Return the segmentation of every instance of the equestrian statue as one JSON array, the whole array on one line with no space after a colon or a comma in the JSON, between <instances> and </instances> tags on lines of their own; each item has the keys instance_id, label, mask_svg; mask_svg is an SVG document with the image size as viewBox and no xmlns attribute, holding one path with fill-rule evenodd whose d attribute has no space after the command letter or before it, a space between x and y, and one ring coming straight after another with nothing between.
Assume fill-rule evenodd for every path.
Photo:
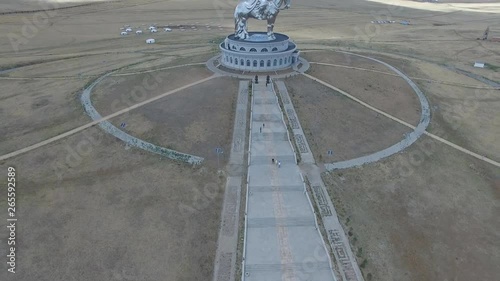
<instances>
[{"instance_id":1,"label":"equestrian statue","mask_svg":"<svg viewBox=\"0 0 500 281\"><path fill-rule=\"evenodd\" d=\"M289 9L291 0L245 0L240 2L235 9L234 17L235 21L235 38L246 39L249 37L247 29L247 19L252 18L260 20L267 20L267 35L269 40L274 40L275 38L273 31L275 21L280 10Z\"/></svg>"}]
</instances>

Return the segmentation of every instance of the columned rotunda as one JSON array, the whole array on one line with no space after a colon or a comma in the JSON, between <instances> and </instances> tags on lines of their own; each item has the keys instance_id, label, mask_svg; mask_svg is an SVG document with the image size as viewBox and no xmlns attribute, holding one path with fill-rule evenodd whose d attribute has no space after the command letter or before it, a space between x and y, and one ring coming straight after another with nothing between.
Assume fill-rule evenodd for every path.
<instances>
[{"instance_id":1,"label":"columned rotunda","mask_svg":"<svg viewBox=\"0 0 500 281\"><path fill-rule=\"evenodd\" d=\"M229 35L220 45L220 49L222 53L220 61L222 65L228 68L237 70L258 72L273 71L289 68L298 62L299 52L295 44L289 40L289 36L279 33L274 33L276 39L270 40L265 32L249 32L249 38L244 40L236 38L234 34Z\"/></svg>"}]
</instances>

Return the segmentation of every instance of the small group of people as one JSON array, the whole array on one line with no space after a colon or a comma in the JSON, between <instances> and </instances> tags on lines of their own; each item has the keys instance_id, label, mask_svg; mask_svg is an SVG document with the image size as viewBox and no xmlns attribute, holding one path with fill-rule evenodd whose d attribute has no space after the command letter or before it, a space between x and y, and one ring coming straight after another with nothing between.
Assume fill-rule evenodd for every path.
<instances>
[{"instance_id":1,"label":"small group of people","mask_svg":"<svg viewBox=\"0 0 500 281\"><path fill-rule=\"evenodd\" d=\"M276 158L276 161L273 157L272 159L272 163L277 165L279 169L281 165L281 161L278 161Z\"/></svg>"},{"instance_id":2,"label":"small group of people","mask_svg":"<svg viewBox=\"0 0 500 281\"><path fill-rule=\"evenodd\" d=\"M266 77L266 87L270 84L271 84L270 76L268 74ZM255 78L255 84L256 84L260 83L258 81L258 75L256 75Z\"/></svg>"}]
</instances>

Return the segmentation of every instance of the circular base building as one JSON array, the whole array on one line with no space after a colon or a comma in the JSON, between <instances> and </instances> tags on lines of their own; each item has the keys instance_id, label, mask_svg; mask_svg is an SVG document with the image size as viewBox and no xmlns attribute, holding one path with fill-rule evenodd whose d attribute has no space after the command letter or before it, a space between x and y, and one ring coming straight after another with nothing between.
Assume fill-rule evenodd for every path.
<instances>
[{"instance_id":1,"label":"circular base building","mask_svg":"<svg viewBox=\"0 0 500 281\"><path fill-rule=\"evenodd\" d=\"M230 35L220 44L221 56L220 61L223 66L232 69L244 71L261 72L281 70L291 67L298 62L299 52L295 44L289 40L289 36L278 33L274 33L276 39L269 39L266 32L249 32L249 38L243 40L235 38L234 34Z\"/></svg>"}]
</instances>

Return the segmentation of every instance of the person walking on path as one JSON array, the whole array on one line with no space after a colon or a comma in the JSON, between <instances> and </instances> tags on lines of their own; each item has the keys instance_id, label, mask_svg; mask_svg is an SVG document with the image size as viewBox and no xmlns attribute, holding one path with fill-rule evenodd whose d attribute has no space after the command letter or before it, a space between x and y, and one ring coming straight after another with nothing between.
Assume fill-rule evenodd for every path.
<instances>
[{"instance_id":1,"label":"person walking on path","mask_svg":"<svg viewBox=\"0 0 500 281\"><path fill-rule=\"evenodd\" d=\"M264 122L262 127L265 128L265 124Z\"/></svg>"},{"instance_id":2,"label":"person walking on path","mask_svg":"<svg viewBox=\"0 0 500 281\"><path fill-rule=\"evenodd\" d=\"M278 168L280 168L281 164L280 160L279 162L278 160Z\"/></svg>"},{"instance_id":3,"label":"person walking on path","mask_svg":"<svg viewBox=\"0 0 500 281\"><path fill-rule=\"evenodd\" d=\"M272 164L276 163L275 162L274 158L272 158Z\"/></svg>"},{"instance_id":4,"label":"person walking on path","mask_svg":"<svg viewBox=\"0 0 500 281\"><path fill-rule=\"evenodd\" d=\"M260 129L260 133L262 133L262 127L258 128Z\"/></svg>"}]
</instances>

